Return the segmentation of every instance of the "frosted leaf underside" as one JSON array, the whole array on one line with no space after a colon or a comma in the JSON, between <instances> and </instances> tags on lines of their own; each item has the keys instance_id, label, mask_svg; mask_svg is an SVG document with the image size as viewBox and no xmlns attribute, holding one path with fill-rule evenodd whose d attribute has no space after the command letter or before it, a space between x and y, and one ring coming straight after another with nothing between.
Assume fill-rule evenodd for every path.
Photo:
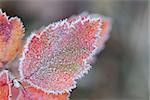
<instances>
[{"instance_id":1,"label":"frosted leaf underside","mask_svg":"<svg viewBox=\"0 0 150 100\"><path fill-rule=\"evenodd\" d=\"M100 49L102 48L106 37L106 34L103 35L101 29L102 25L104 21L100 16L87 15L85 14L86 15L81 15L73 17L67 20L67 19L62 21L51 24L45 28L33 33L27 41L26 46L25 44L24 49L20 63L19 69L21 76L21 80L25 81L29 83L35 87L39 88L48 93L61 93L67 91L67 92L74 88L76 84L75 79L81 77L83 73L88 72L86 71L90 68L89 61L92 60L92 55L96 53Z\"/></svg>"}]
</instances>

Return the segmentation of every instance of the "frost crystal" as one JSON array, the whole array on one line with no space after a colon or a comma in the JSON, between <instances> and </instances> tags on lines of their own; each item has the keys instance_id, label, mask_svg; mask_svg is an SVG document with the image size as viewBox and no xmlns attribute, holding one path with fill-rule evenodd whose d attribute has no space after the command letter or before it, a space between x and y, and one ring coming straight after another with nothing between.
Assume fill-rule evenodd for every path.
<instances>
[{"instance_id":1,"label":"frost crystal","mask_svg":"<svg viewBox=\"0 0 150 100\"><path fill-rule=\"evenodd\" d=\"M19 69L21 77L21 80L26 82L37 88L42 90L48 93L59 93L68 92L72 89L76 87L76 79L82 77L84 73L88 73L86 72L91 68L90 64L94 57L93 56L103 48L104 43L108 37L108 29L110 29L110 21L106 18L102 17L98 15L94 15L85 13L79 14L81 15L71 17L71 18L51 24L45 28L33 33L32 34L28 39L24 47L24 50L22 56L20 60L20 64Z\"/></svg>"}]
</instances>

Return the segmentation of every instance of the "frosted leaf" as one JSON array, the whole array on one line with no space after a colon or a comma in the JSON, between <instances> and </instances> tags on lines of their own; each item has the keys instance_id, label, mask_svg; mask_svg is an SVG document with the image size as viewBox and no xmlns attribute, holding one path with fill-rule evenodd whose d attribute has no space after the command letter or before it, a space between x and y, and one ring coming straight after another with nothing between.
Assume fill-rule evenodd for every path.
<instances>
[{"instance_id":1,"label":"frosted leaf","mask_svg":"<svg viewBox=\"0 0 150 100\"><path fill-rule=\"evenodd\" d=\"M9 20L8 18L5 12L4 14L1 10L0 8L0 67L1 67L8 62L14 58L19 49L21 44L21 40L24 32L23 24L22 23L18 17L11 17Z\"/></svg>"},{"instance_id":2,"label":"frosted leaf","mask_svg":"<svg viewBox=\"0 0 150 100\"><path fill-rule=\"evenodd\" d=\"M98 15L89 14L85 13L79 14L81 15L71 17L71 18L56 22L52 24L51 24L44 28L31 34L31 35L28 39L24 47L24 50L21 58L20 61L19 71L21 76L21 80L26 82L37 88L42 90L48 93L62 93L66 91L68 91L67 92L76 87L76 82L75 80L83 76L83 74L87 72L91 67L90 65L92 61L94 58L93 56L102 49L105 41L108 36L108 32L107 32L110 26L110 21L105 18ZM104 26L102 25L106 22L107 20L108 24ZM103 29L107 29L105 30L103 32Z\"/></svg>"}]
</instances>

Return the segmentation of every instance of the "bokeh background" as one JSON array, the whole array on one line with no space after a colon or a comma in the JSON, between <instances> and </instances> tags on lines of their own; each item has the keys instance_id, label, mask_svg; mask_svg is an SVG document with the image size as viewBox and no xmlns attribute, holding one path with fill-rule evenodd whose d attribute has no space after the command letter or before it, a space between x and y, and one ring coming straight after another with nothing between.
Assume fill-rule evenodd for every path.
<instances>
[{"instance_id":1,"label":"bokeh background","mask_svg":"<svg viewBox=\"0 0 150 100\"><path fill-rule=\"evenodd\" d=\"M148 51L149 47L148 40L149 42L149 17L150 19L149 12L149 4L150 4L149 0L117 0L83 0L80 1L78 0L26 0L16 1L0 0L0 7L10 16L16 16L20 17L23 22L25 26L25 34L24 41L29 36L31 32L36 30L43 26L45 26L55 21L69 17L73 15L78 14L84 11L87 11L91 13L97 13L102 15L111 17L113 22L111 34L110 38L106 43L105 49L100 53L96 56L97 60L92 66L93 66L92 70L86 75L82 79L78 80L77 88L73 90L70 99L73 100L149 100L148 96L150 95L148 91L148 77L149 69L148 71L149 61L149 55Z\"/></svg>"}]
</instances>

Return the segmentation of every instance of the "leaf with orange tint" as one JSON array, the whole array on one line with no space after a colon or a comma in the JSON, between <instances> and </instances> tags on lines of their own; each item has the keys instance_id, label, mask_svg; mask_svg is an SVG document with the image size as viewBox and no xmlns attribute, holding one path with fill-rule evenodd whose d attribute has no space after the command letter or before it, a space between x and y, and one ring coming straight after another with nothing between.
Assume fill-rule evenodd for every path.
<instances>
[{"instance_id":1,"label":"leaf with orange tint","mask_svg":"<svg viewBox=\"0 0 150 100\"><path fill-rule=\"evenodd\" d=\"M0 100L8 100L9 96L9 85L7 84L8 82L8 72L7 71L4 71L0 72Z\"/></svg>"},{"instance_id":2,"label":"leaf with orange tint","mask_svg":"<svg viewBox=\"0 0 150 100\"><path fill-rule=\"evenodd\" d=\"M20 92L18 96L18 100L68 100L69 98L70 93L69 95L69 93L55 94L53 94L49 93L51 94L46 93L41 90L31 86L29 84L23 83L22 84L24 88L24 90L20 90Z\"/></svg>"},{"instance_id":3,"label":"leaf with orange tint","mask_svg":"<svg viewBox=\"0 0 150 100\"><path fill-rule=\"evenodd\" d=\"M0 8L0 67L1 67L5 64L7 63L15 57L19 49L21 44L21 40L23 36L24 30L23 25L19 18L17 17L11 17L9 20L8 17L5 12L4 14L1 10Z\"/></svg>"}]
</instances>

